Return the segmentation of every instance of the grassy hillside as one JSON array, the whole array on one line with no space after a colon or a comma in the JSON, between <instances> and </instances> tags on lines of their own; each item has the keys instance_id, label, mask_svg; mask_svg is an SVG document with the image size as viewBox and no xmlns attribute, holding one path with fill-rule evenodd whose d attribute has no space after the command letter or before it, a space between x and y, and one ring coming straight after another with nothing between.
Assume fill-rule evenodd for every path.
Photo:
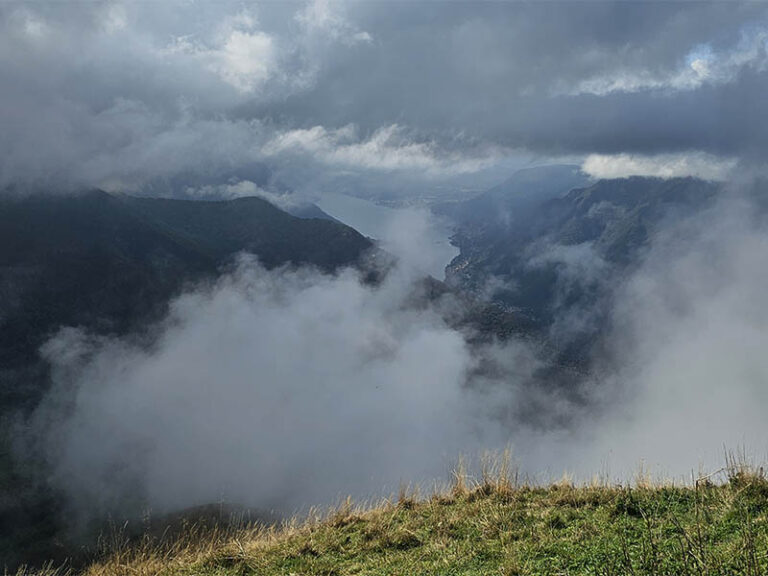
<instances>
[{"instance_id":1,"label":"grassy hillside","mask_svg":"<svg viewBox=\"0 0 768 576\"><path fill-rule=\"evenodd\" d=\"M420 500L403 494L399 499L365 511L347 503L324 518L286 525L278 529L252 529L229 533L190 530L184 539L165 545L148 542L137 548L118 548L86 570L88 576L169 574L174 575L391 575L588 575L727 575L762 575L768 573L768 482L762 473L732 468L723 482L714 483L705 478L689 486L634 484L630 486L595 485L576 487L564 481L547 487L518 486L504 473L469 486L462 478L450 490Z\"/></svg>"}]
</instances>

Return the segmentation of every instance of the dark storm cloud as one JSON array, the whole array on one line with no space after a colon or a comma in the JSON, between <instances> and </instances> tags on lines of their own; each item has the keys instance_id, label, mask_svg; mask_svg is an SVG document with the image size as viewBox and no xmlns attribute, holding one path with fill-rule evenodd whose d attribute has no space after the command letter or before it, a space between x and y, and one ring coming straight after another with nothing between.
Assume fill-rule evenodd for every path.
<instances>
[{"instance_id":1,"label":"dark storm cloud","mask_svg":"<svg viewBox=\"0 0 768 576\"><path fill-rule=\"evenodd\" d=\"M365 2L331 3L318 0L307 3L12 3L0 5L0 184L98 185L116 189L165 189L156 182L227 180L239 172L252 170L291 175L290 187L321 181L338 183L337 174L355 173L355 186L425 179L447 181L461 174L478 173L510 158L544 158L562 155L634 153L644 155L696 151L749 160L768 143L762 103L766 88L768 8L758 3L557 3Z\"/></svg>"},{"instance_id":2,"label":"dark storm cloud","mask_svg":"<svg viewBox=\"0 0 768 576\"><path fill-rule=\"evenodd\" d=\"M750 123L758 117L764 86L765 44L749 63L733 64L730 77L705 78L686 89L678 78L690 65L685 59L711 45L712 57L737 50L744 36L766 24L765 9L760 5L705 4L560 3L394 4L355 5L362 27L372 30L374 47L343 53L326 65L319 83L310 91L292 95L286 103L246 108L255 112L333 124L355 122L370 129L394 121L442 135L446 140L458 132L511 147L526 147L546 153L637 151L652 152L704 147L716 153L732 153L764 143L761 127ZM577 92L582 83L620 76L646 78L630 92L618 91L600 95Z\"/></svg>"}]
</instances>

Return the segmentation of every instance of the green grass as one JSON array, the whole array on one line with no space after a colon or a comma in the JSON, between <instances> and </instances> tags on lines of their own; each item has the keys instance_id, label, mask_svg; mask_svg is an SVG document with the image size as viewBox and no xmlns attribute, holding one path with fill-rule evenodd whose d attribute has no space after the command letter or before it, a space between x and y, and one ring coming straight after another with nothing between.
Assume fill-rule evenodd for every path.
<instances>
[{"instance_id":1,"label":"green grass","mask_svg":"<svg viewBox=\"0 0 768 576\"><path fill-rule=\"evenodd\" d=\"M229 533L192 530L183 540L165 544L146 542L143 546L118 548L85 571L89 576L158 574L207 576L264 575L557 575L768 575L768 481L761 472L731 471L720 484L704 480L688 486L636 484L632 486L591 485L576 487L565 482L544 487L515 485L506 475L468 486L461 476L450 491L420 499L402 493L398 499L364 511L348 503L325 516L270 529L256 528Z\"/></svg>"}]
</instances>

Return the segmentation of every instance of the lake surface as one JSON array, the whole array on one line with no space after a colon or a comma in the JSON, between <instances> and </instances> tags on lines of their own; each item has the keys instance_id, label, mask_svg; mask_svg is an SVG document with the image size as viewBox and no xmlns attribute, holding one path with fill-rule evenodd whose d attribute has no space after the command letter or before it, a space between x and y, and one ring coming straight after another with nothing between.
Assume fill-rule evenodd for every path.
<instances>
[{"instance_id":1,"label":"lake surface","mask_svg":"<svg viewBox=\"0 0 768 576\"><path fill-rule=\"evenodd\" d=\"M393 254L406 264L414 267L440 280L444 279L446 267L459 252L458 248L450 244L449 238L451 234L450 226L436 218L427 208L393 208L379 205L367 200L342 194L324 193L316 203L323 211L367 236L379 241L383 249Z\"/></svg>"}]
</instances>

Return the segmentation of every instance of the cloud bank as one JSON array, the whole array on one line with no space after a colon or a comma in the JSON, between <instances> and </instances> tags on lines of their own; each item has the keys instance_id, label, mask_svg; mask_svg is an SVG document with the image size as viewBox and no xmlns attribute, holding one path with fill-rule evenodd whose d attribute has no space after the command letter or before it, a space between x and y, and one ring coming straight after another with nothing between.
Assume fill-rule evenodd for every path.
<instances>
[{"instance_id":1,"label":"cloud bank","mask_svg":"<svg viewBox=\"0 0 768 576\"><path fill-rule=\"evenodd\" d=\"M611 331L587 378L575 376L568 390L540 381L537 370L546 367L547 355L529 339L470 345L465 334L445 323L445 312L457 312L456 301L420 301L413 275L396 269L380 287L363 284L352 270L331 277L308 269L267 271L247 256L217 281L190 291L174 302L168 317L150 332L150 339L96 337L67 327L49 341L43 352L53 367L55 387L34 418L39 442L52 467L54 484L66 490L77 510L132 513L145 506L161 512L220 500L289 512L311 504L331 503L348 494L364 497L393 493L401 483L445 480L458 455L511 447L524 475L546 481L568 471L585 480L597 474L626 483L641 465L660 477L689 478L691 473L721 467L723 447L743 448L761 462L768 456L764 410L768 365L762 352L767 339L768 225L752 200L728 196L724 202L661 228L639 268L611 289ZM584 275L599 283L606 276L583 248L563 254L552 252L538 258L567 258L571 280Z\"/></svg>"},{"instance_id":2,"label":"cloud bank","mask_svg":"<svg viewBox=\"0 0 768 576\"><path fill-rule=\"evenodd\" d=\"M209 502L224 501L287 511L353 494L360 496L396 491L400 483L443 477L459 452L480 450L480 437L503 432L482 414L482 399L464 391L464 381L475 362L461 334L449 328L435 311L406 306L414 286L395 273L378 289L364 285L351 269L333 277L306 270L269 272L245 257L233 272L178 299L148 348L120 339L97 339L76 329L64 329L45 346L44 354L54 367L55 390L37 414L41 428L46 428L46 446L55 471L55 483L65 488L79 508L115 513L136 500L158 512Z\"/></svg>"},{"instance_id":3,"label":"cloud bank","mask_svg":"<svg viewBox=\"0 0 768 576\"><path fill-rule=\"evenodd\" d=\"M604 155L594 154L587 156L582 165L582 170L590 176L599 179L610 179L636 176L657 177L666 179L680 177L693 177L710 181L725 181L731 178L738 162L734 159L720 158L709 154L698 152L689 153L664 154L649 156L622 154L612 155Z\"/></svg>"},{"instance_id":4,"label":"cloud bank","mask_svg":"<svg viewBox=\"0 0 768 576\"><path fill-rule=\"evenodd\" d=\"M723 449L741 448L759 464L768 460L768 429L763 414L768 386L768 364L762 351L768 336L766 255L768 229L764 211L752 200L738 196L726 198L713 207L668 226L655 237L653 245L641 268L619 287L613 311L612 360L616 369L606 382L621 399L611 405L610 414L594 436L597 454L601 453L617 472L642 462L661 477L697 473L699 465L711 471L724 466Z\"/></svg>"}]
</instances>

